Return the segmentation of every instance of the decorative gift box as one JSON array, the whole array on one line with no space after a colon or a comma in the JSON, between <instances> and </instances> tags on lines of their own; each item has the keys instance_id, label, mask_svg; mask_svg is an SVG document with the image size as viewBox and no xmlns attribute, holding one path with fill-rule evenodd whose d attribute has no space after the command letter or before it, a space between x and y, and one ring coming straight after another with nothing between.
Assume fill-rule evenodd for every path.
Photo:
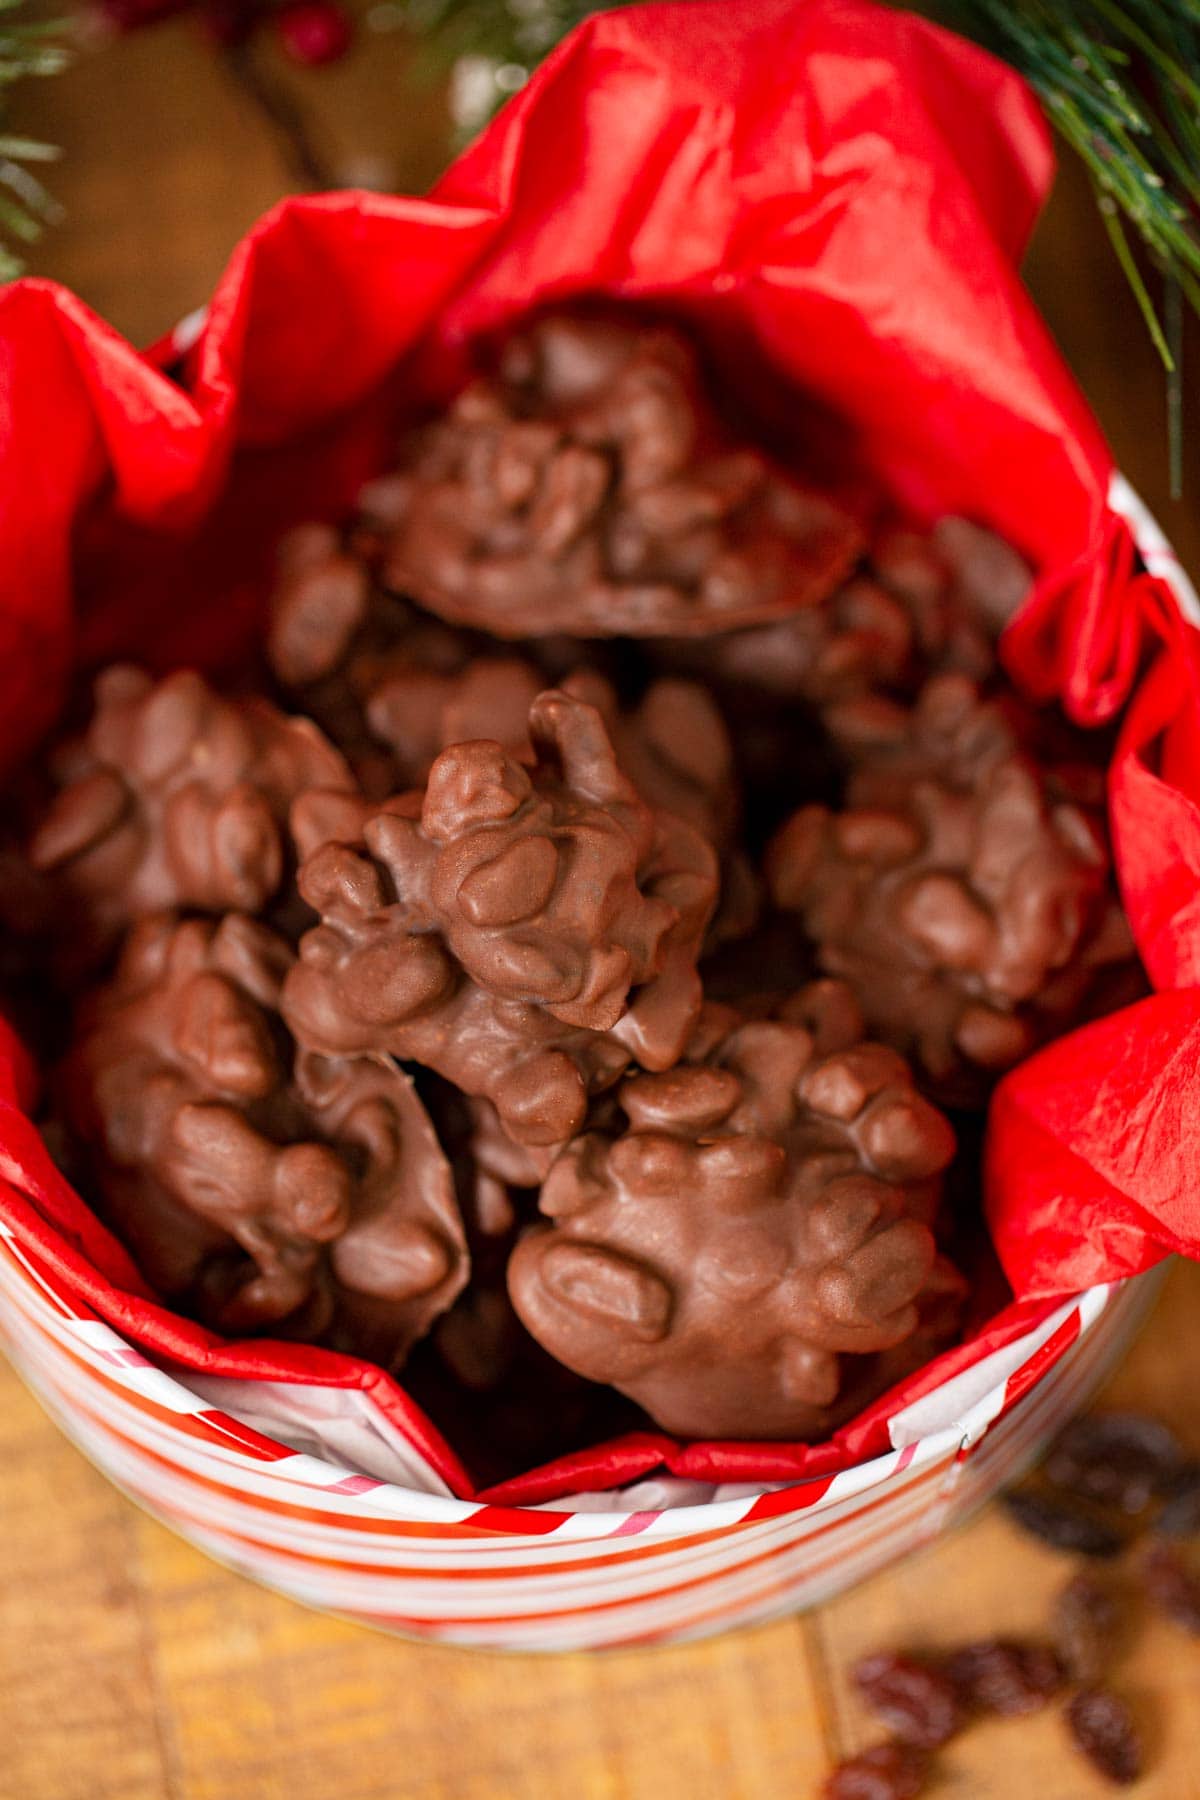
<instances>
[{"instance_id":1,"label":"decorative gift box","mask_svg":"<svg viewBox=\"0 0 1200 1800\"><path fill-rule=\"evenodd\" d=\"M239 245L209 307L142 356L55 285L27 280L0 294L0 377L6 402L0 542L0 749L13 769L60 712L74 667L130 654L154 668L229 666L252 632L279 534L298 519L339 518L387 455L399 424L463 384L473 342L542 303L580 296L628 301L684 322L785 444L834 419L860 466L917 519L964 514L1017 545L1038 576L1001 649L1015 683L1090 727L1124 716L1111 769L1112 831L1124 900L1157 995L1065 1038L1018 1068L999 1089L987 1134L987 1215L1014 1302L820 1444L679 1442L654 1429L634 1432L480 1491L440 1433L381 1368L305 1344L224 1341L160 1305L123 1249L61 1176L32 1123L38 1077L11 1030L0 1041L0 1329L13 1359L67 1431L123 1488L220 1558L307 1601L398 1630L454 1641L531 1649L680 1638L811 1603L927 1539L1009 1480L1094 1387L1153 1297L1152 1266L1171 1250L1196 1254L1200 1222L1182 1158L1200 1019L1189 984L1200 833L1195 637L1200 605L1163 539L1122 479L1020 283L1015 267L1052 173L1045 128L1028 90L988 56L918 20L855 0L695 0L599 16L572 36L426 200L338 194L283 203Z\"/></svg>"}]
</instances>

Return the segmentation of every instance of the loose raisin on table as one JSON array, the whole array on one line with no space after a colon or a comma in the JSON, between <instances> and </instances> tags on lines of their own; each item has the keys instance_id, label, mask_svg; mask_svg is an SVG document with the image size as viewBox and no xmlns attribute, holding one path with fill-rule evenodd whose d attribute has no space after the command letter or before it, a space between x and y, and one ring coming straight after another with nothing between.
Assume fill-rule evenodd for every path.
<instances>
[{"instance_id":1,"label":"loose raisin on table","mask_svg":"<svg viewBox=\"0 0 1200 1800\"><path fill-rule=\"evenodd\" d=\"M1011 1518L1024 1530L1054 1548L1096 1558L1106 1559L1116 1556L1124 1546L1124 1538L1121 1532L1067 1498L1022 1490L1004 1495L1004 1504Z\"/></svg>"},{"instance_id":2,"label":"loose raisin on table","mask_svg":"<svg viewBox=\"0 0 1200 1800\"><path fill-rule=\"evenodd\" d=\"M910 1656L883 1652L864 1657L853 1668L852 1677L864 1700L877 1717L905 1742L931 1751L946 1743L962 1725L962 1708L956 1686L941 1669Z\"/></svg>"},{"instance_id":3,"label":"loose raisin on table","mask_svg":"<svg viewBox=\"0 0 1200 1800\"><path fill-rule=\"evenodd\" d=\"M1063 1669L1053 1650L1042 1644L1004 1639L989 1639L967 1645L951 1654L943 1667L965 1707L1006 1717L1020 1716L1039 1710L1063 1685Z\"/></svg>"},{"instance_id":4,"label":"loose raisin on table","mask_svg":"<svg viewBox=\"0 0 1200 1800\"><path fill-rule=\"evenodd\" d=\"M1152 1543L1141 1560L1141 1575L1146 1594L1156 1607L1191 1634L1200 1636L1200 1578L1188 1567L1177 1547L1167 1543Z\"/></svg>"},{"instance_id":5,"label":"loose raisin on table","mask_svg":"<svg viewBox=\"0 0 1200 1800\"><path fill-rule=\"evenodd\" d=\"M1051 1623L1056 1652L1067 1674L1075 1681L1092 1684L1101 1678L1110 1664L1121 1623L1121 1610L1112 1590L1087 1571L1081 1571L1073 1577L1059 1593L1052 1608Z\"/></svg>"},{"instance_id":6,"label":"loose raisin on table","mask_svg":"<svg viewBox=\"0 0 1200 1800\"><path fill-rule=\"evenodd\" d=\"M1200 1463L1188 1462L1179 1469L1166 1490L1165 1504L1155 1520L1154 1528L1157 1533L1171 1537L1190 1537L1200 1534Z\"/></svg>"},{"instance_id":7,"label":"loose raisin on table","mask_svg":"<svg viewBox=\"0 0 1200 1800\"><path fill-rule=\"evenodd\" d=\"M1137 1780L1143 1768L1142 1744L1132 1715L1127 1703L1110 1690L1099 1687L1083 1688L1073 1697L1066 1709L1067 1722L1075 1743L1097 1770L1116 1785L1127 1785Z\"/></svg>"},{"instance_id":8,"label":"loose raisin on table","mask_svg":"<svg viewBox=\"0 0 1200 1800\"><path fill-rule=\"evenodd\" d=\"M1053 1446L1043 1467L1047 1479L1057 1487L1132 1515L1140 1513L1154 1496L1165 1493L1182 1465L1182 1453L1177 1439L1165 1424L1139 1413L1115 1412L1083 1416L1072 1423Z\"/></svg>"},{"instance_id":9,"label":"loose raisin on table","mask_svg":"<svg viewBox=\"0 0 1200 1800\"><path fill-rule=\"evenodd\" d=\"M926 1753L913 1744L885 1741L844 1762L832 1771L823 1790L823 1800L917 1800L924 1787L929 1767Z\"/></svg>"}]
</instances>

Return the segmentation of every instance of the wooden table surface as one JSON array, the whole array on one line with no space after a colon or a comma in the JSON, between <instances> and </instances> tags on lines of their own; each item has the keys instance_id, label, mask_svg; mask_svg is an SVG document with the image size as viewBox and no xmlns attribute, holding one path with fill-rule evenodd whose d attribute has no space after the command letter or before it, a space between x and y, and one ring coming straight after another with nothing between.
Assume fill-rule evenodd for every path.
<instances>
[{"instance_id":1,"label":"wooden table surface","mask_svg":"<svg viewBox=\"0 0 1200 1800\"><path fill-rule=\"evenodd\" d=\"M8 1370L0 1366L0 1800L497 1800L808 1800L831 1759L872 1735L840 1672L859 1651L886 1643L933 1644L1041 1626L1060 1561L1017 1537L996 1508L937 1546L814 1615L680 1649L529 1659L406 1645L311 1613L227 1573L136 1510L67 1444ZM34 254L33 270L64 279L136 341L148 341L204 298L239 232L288 185L279 152L242 96L180 21L111 46L23 98L14 124L64 145L67 159L52 175L68 219ZM1067 169L1031 257L1030 280L1127 469L1194 570L1200 567L1200 373L1189 397L1189 497L1179 506L1167 501L1161 374L1096 227L1083 183ZM400 40L368 37L341 67L289 80L316 114L321 142L342 177L423 186L445 153L438 97L406 85ZM1200 1800L1200 1646L1160 1622L1139 1630L1121 1681L1145 1719L1154 1766L1137 1791L1152 1800ZM1061 1720L1053 1712L1027 1723L978 1726L945 1753L934 1794L971 1800L1084 1800L1105 1790L1067 1747ZM1181 1269L1106 1398L1158 1411L1200 1454L1200 1269Z\"/></svg>"}]
</instances>

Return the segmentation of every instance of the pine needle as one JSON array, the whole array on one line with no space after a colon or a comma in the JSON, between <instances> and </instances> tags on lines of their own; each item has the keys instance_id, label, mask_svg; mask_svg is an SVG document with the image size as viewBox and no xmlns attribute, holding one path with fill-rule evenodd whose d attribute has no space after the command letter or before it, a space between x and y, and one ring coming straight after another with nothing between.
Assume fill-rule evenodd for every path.
<instances>
[{"instance_id":1,"label":"pine needle","mask_svg":"<svg viewBox=\"0 0 1200 1800\"><path fill-rule=\"evenodd\" d=\"M11 280L23 271L22 256L12 245L27 246L36 241L45 223L57 219L61 209L26 165L47 163L57 158L58 149L32 139L0 132L0 207L0 282ZM23 16L24 0L0 0L0 125L4 119L15 85L26 78L58 74L69 59L66 50L57 41L64 29L62 21L30 20Z\"/></svg>"},{"instance_id":2,"label":"pine needle","mask_svg":"<svg viewBox=\"0 0 1200 1800\"><path fill-rule=\"evenodd\" d=\"M1106 233L1144 319L1167 376L1169 455L1173 495L1181 491L1183 462L1182 352L1184 306L1200 315L1200 0L948 0L940 15L1015 66L1038 92L1057 131L1083 161L1091 176ZM1140 240L1141 258L1135 251L1129 230ZM1161 302L1155 302L1150 283L1161 289Z\"/></svg>"}]
</instances>

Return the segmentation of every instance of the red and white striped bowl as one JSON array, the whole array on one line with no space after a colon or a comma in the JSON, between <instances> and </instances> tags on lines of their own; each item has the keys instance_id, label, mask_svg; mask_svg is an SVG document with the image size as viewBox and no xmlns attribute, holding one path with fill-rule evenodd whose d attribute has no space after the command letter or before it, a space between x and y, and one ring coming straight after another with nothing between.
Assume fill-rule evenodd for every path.
<instances>
[{"instance_id":1,"label":"red and white striped bowl","mask_svg":"<svg viewBox=\"0 0 1200 1800\"><path fill-rule=\"evenodd\" d=\"M677 1641L813 1605L930 1540L1008 1482L1087 1399L1128 1342L1158 1290L1157 1275L1091 1291L1062 1305L1027 1335L891 1420L891 1452L831 1477L782 1488L713 1488L664 1478L618 1494L582 1496L568 1509L496 1507L452 1499L412 1448L399 1443L366 1394L182 1378L158 1368L70 1294L0 1225L0 1341L42 1403L79 1447L133 1499L227 1565L307 1603L385 1629L445 1642L524 1651ZM354 1468L294 1446L317 1441L350 1449ZM366 1463L390 1467L390 1481L357 1472Z\"/></svg>"}]
</instances>

